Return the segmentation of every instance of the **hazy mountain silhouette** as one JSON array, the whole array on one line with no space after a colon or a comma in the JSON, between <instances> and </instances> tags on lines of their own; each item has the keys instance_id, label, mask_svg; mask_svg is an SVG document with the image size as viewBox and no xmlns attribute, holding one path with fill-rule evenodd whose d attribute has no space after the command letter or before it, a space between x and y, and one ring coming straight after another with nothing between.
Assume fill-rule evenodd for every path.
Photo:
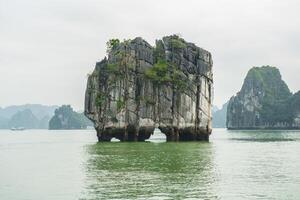
<instances>
[{"instance_id":1,"label":"hazy mountain silhouette","mask_svg":"<svg viewBox=\"0 0 300 200\"><path fill-rule=\"evenodd\" d=\"M14 105L3 108L0 108L0 117L7 118L5 119L10 119L13 115L20 111L27 109L31 110L34 115L39 119L41 119L46 116L53 116L54 114L55 109L59 107L59 106L54 105L50 106L38 104L27 104L23 105Z\"/></svg>"},{"instance_id":2,"label":"hazy mountain silhouette","mask_svg":"<svg viewBox=\"0 0 300 200\"><path fill-rule=\"evenodd\" d=\"M3 108L0 108L0 129L7 129L23 127L26 129L49 129L49 123L50 119L54 116L56 109L60 107L55 105L50 106L38 104L28 104L24 105L14 105ZM75 117L81 124L83 128L90 126L94 125L85 117L83 113L73 111Z\"/></svg>"},{"instance_id":3,"label":"hazy mountain silhouette","mask_svg":"<svg viewBox=\"0 0 300 200\"><path fill-rule=\"evenodd\" d=\"M26 109L22 111L19 111L11 117L10 121L8 122L8 126L12 128L13 127L23 127L27 129L34 129L39 128L39 122L38 118L34 115L30 109Z\"/></svg>"},{"instance_id":4,"label":"hazy mountain silhouette","mask_svg":"<svg viewBox=\"0 0 300 200\"><path fill-rule=\"evenodd\" d=\"M215 106L212 110L212 114L213 118L212 123L213 128L226 128L226 122L227 108L228 102L226 102L222 107L221 109L216 109Z\"/></svg>"},{"instance_id":5,"label":"hazy mountain silhouette","mask_svg":"<svg viewBox=\"0 0 300 200\"><path fill-rule=\"evenodd\" d=\"M0 129L9 129L13 127L23 127L29 129L37 128L40 129L48 129L49 120L54 114L55 109L59 107L55 105L50 106L38 104L26 104L24 105L14 105L3 108L0 108Z\"/></svg>"}]
</instances>

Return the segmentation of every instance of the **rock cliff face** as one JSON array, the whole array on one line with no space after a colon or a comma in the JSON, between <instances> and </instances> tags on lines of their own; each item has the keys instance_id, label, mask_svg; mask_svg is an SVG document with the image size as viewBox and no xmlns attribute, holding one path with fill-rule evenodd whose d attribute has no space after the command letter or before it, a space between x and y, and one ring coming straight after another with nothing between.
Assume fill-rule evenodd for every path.
<instances>
[{"instance_id":1,"label":"rock cliff face","mask_svg":"<svg viewBox=\"0 0 300 200\"><path fill-rule=\"evenodd\" d=\"M143 141L149 138L157 126L166 136L168 141L208 140L211 132L211 110L213 75L212 72L212 58L209 52L198 47L192 43L188 43L176 35L172 35L156 41L156 45L154 48L141 38L120 42L117 39L108 41L108 57L97 63L94 72L88 76L88 80L85 98L85 115L94 122L95 127L99 141L109 141L114 137L123 141Z\"/></svg>"},{"instance_id":2,"label":"rock cliff face","mask_svg":"<svg viewBox=\"0 0 300 200\"><path fill-rule=\"evenodd\" d=\"M268 66L261 67L255 67L250 70L249 71L244 81L241 91L237 93L237 95L231 98L227 110L227 120L226 124L228 129L293 129L300 128L299 123L297 120L297 115L299 118L299 103L297 100L297 94L293 95L286 84L281 78L281 74L277 68ZM295 109L297 104L298 102L298 109Z\"/></svg>"}]
</instances>

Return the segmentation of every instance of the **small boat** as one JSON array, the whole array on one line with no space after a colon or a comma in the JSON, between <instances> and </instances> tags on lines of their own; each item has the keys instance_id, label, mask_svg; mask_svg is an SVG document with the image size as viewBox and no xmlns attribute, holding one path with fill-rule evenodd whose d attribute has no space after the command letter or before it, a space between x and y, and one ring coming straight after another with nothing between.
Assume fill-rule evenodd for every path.
<instances>
[{"instance_id":1,"label":"small boat","mask_svg":"<svg viewBox=\"0 0 300 200\"><path fill-rule=\"evenodd\" d=\"M26 129L23 127L12 127L11 130L14 131L21 131Z\"/></svg>"}]
</instances>

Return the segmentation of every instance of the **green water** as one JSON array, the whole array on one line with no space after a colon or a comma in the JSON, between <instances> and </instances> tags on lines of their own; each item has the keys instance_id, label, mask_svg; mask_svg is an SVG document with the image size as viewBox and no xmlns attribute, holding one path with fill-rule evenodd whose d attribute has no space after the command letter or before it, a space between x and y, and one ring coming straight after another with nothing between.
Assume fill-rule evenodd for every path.
<instances>
[{"instance_id":1,"label":"green water","mask_svg":"<svg viewBox=\"0 0 300 200\"><path fill-rule=\"evenodd\" d=\"M118 142L106 143L96 143L95 131L51 131L29 130L21 132L0 131L0 199L14 200L19 199L61 199L65 200L72 199L231 199L300 199L300 131L228 131L224 129L215 129L209 143L202 142L165 143L163 138L158 134L145 143L122 143Z\"/></svg>"}]
</instances>

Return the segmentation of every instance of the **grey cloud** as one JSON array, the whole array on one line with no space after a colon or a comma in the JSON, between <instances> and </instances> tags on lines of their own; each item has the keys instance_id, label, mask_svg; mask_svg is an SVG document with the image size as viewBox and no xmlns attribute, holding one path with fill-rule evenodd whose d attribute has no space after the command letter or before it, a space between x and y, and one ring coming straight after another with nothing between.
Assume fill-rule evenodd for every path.
<instances>
[{"instance_id":1,"label":"grey cloud","mask_svg":"<svg viewBox=\"0 0 300 200\"><path fill-rule=\"evenodd\" d=\"M300 4L297 0L278 1L280 0L247 0L243 1L231 0L213 0L209 1L199 0L180 1L176 0L80 0L39 0L12 0L8 1L0 0L0 90L1 94L0 105L4 106L12 104L34 103L57 104L69 103L82 110L86 78L86 74L92 70L96 61L102 59L105 55L105 43L110 38L132 38L140 35L153 44L156 38L173 33L179 33L186 39L212 52L214 61L215 87L215 103L219 106L240 89L244 77L250 67L269 64L279 67L285 80L293 91L299 90L299 83L298 78L300 62L298 58L299 47L300 19L298 12Z\"/></svg>"}]
</instances>

